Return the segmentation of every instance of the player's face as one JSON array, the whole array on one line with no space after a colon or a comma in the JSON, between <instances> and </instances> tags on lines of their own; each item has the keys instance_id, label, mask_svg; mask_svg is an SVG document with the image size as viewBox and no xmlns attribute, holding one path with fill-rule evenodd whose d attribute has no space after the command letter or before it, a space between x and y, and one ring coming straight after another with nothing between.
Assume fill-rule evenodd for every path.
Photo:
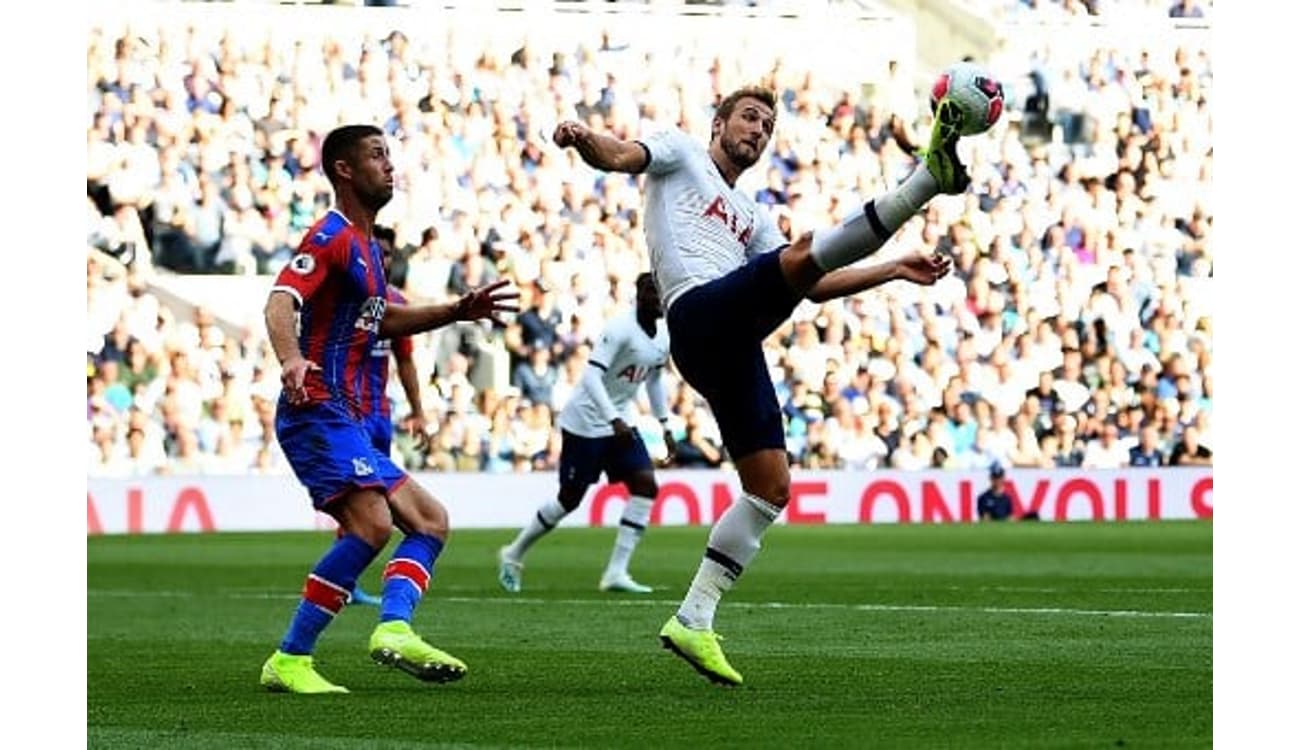
<instances>
[{"instance_id":1,"label":"player's face","mask_svg":"<svg viewBox=\"0 0 1300 750\"><path fill-rule=\"evenodd\" d=\"M358 143L349 165L352 169L351 179L354 191L363 204L376 212L392 199L394 184L394 169L386 142L382 136L375 135L366 137Z\"/></svg>"},{"instance_id":2,"label":"player's face","mask_svg":"<svg viewBox=\"0 0 1300 750\"><path fill-rule=\"evenodd\" d=\"M662 309L660 300L656 286L651 278L647 278L638 282L637 287L637 304L639 310L647 312L657 318L662 315Z\"/></svg>"},{"instance_id":3,"label":"player's face","mask_svg":"<svg viewBox=\"0 0 1300 750\"><path fill-rule=\"evenodd\" d=\"M387 241L382 239L377 241L382 251L383 266L386 278L391 276L391 267L393 259L394 251L393 245Z\"/></svg>"},{"instance_id":4,"label":"player's face","mask_svg":"<svg viewBox=\"0 0 1300 750\"><path fill-rule=\"evenodd\" d=\"M742 98L737 103L730 116L721 123L718 135L723 152L734 165L743 171L757 162L770 139L774 128L775 115L772 109L758 99Z\"/></svg>"}]
</instances>

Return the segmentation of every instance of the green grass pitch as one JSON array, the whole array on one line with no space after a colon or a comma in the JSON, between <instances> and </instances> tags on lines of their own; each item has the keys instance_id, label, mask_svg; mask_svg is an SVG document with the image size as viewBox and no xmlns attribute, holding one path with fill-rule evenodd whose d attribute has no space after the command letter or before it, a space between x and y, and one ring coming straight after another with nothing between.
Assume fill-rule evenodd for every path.
<instances>
[{"instance_id":1,"label":"green grass pitch","mask_svg":"<svg viewBox=\"0 0 1300 750\"><path fill-rule=\"evenodd\" d=\"M365 646L378 611L363 606L345 609L323 636L316 655L321 673L352 690L351 695L311 697L267 693L257 683L260 665L280 641L306 573L333 538L329 533L92 537L87 540L87 738L89 748L729 747L1012 748L1186 748L1212 745L1212 525L1207 522L773 527L762 551L723 603L716 625L745 686L715 687L659 646L656 634L683 594L702 554L708 528L651 528L632 563L634 576L658 590L647 596L601 594L595 587L615 534L612 529L562 529L537 544L527 562L523 594L507 595L495 582L495 550L514 535L509 531L455 531L413 624L429 641L467 661L471 672L459 683L433 686L370 662ZM394 543L362 578L368 590L379 591L378 574Z\"/></svg>"}]
</instances>

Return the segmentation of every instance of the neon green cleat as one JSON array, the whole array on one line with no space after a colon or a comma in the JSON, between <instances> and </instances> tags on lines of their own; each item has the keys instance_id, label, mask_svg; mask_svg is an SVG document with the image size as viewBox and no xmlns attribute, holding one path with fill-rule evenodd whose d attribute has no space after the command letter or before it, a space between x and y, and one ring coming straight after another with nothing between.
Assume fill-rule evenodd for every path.
<instances>
[{"instance_id":1,"label":"neon green cleat","mask_svg":"<svg viewBox=\"0 0 1300 750\"><path fill-rule=\"evenodd\" d=\"M320 675L313 666L313 657L309 655L293 655L277 650L263 665L259 683L271 691L304 694L349 693L348 689L330 682Z\"/></svg>"},{"instance_id":2,"label":"neon green cleat","mask_svg":"<svg viewBox=\"0 0 1300 750\"><path fill-rule=\"evenodd\" d=\"M684 626L674 614L661 630L659 637L664 647L684 659L697 671L715 683L732 686L743 684L743 677L728 662L720 647L719 642L723 637L710 630L694 630Z\"/></svg>"},{"instance_id":3,"label":"neon green cleat","mask_svg":"<svg viewBox=\"0 0 1300 750\"><path fill-rule=\"evenodd\" d=\"M381 623L373 631L369 645L371 658L380 664L395 667L424 681L442 683L457 681L466 675L467 667L464 662L430 645L412 631L409 622L395 620Z\"/></svg>"},{"instance_id":4,"label":"neon green cleat","mask_svg":"<svg viewBox=\"0 0 1300 750\"><path fill-rule=\"evenodd\" d=\"M511 593L519 593L522 588L522 577L523 563L510 558L507 553L508 547L503 547L498 550L498 581L504 590Z\"/></svg>"},{"instance_id":5,"label":"neon green cleat","mask_svg":"<svg viewBox=\"0 0 1300 750\"><path fill-rule=\"evenodd\" d=\"M970 183L970 179L956 152L956 145L961 135L961 124L964 115L958 105L950 99L944 97L936 106L929 147L921 152L926 167L938 184L940 192L946 194L960 194L966 190Z\"/></svg>"}]
</instances>

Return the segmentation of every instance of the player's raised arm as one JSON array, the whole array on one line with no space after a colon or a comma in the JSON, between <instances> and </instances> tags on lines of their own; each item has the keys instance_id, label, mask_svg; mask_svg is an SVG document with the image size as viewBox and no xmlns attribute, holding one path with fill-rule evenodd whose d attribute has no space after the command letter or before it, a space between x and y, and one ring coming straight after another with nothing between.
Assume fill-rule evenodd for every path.
<instances>
[{"instance_id":1,"label":"player's raised arm","mask_svg":"<svg viewBox=\"0 0 1300 750\"><path fill-rule=\"evenodd\" d=\"M898 259L881 261L868 265L841 268L825 275L809 290L807 297L810 301L820 303L828 300L852 295L881 285L890 281L902 279L923 285L932 285L951 270L951 258L918 249Z\"/></svg>"},{"instance_id":2,"label":"player's raised arm","mask_svg":"<svg viewBox=\"0 0 1300 750\"><path fill-rule=\"evenodd\" d=\"M499 315L504 312L518 312L519 307L511 302L519 297L518 292L502 289L511 282L505 278L469 292L454 304L411 305L392 304L388 308L380 327L379 336L388 338L411 335L431 330L456 322L488 318L504 327L505 323Z\"/></svg>"},{"instance_id":3,"label":"player's raised arm","mask_svg":"<svg viewBox=\"0 0 1300 750\"><path fill-rule=\"evenodd\" d=\"M573 121L564 121L556 127L553 138L555 143L562 148L573 147L588 165L601 170L630 173L641 173L649 163L649 153L646 147L637 141L626 141L593 132L583 124Z\"/></svg>"}]
</instances>

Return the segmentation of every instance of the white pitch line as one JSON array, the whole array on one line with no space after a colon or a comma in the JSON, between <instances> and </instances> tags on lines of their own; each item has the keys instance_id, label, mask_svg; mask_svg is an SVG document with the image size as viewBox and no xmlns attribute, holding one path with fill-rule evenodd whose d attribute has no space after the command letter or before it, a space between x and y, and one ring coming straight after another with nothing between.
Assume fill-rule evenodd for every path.
<instances>
[{"instance_id":1,"label":"white pitch line","mask_svg":"<svg viewBox=\"0 0 1300 750\"><path fill-rule=\"evenodd\" d=\"M803 602L758 602L733 600L726 605L731 608L742 607L769 609L867 611L874 612L961 613L1007 614L1180 619L1210 619L1213 613L1200 612L1080 609L1053 607L1008 607L986 606L863 604ZM671 607L679 604L678 600L613 598L603 599L552 599L521 597L438 597L435 592L430 599L440 602L479 604L587 606L640 606ZM164 591L88 590L88 596L115 598L199 598L196 594L189 592ZM258 592L224 592L213 595L233 599L255 599L294 600L299 598L298 594Z\"/></svg>"}]
</instances>

